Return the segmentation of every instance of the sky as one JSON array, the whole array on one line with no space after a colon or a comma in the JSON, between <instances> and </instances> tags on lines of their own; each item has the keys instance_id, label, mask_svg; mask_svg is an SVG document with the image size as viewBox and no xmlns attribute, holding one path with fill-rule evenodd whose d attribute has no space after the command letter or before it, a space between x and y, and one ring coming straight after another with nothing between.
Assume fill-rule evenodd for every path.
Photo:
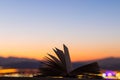
<instances>
[{"instance_id":1,"label":"sky","mask_svg":"<svg viewBox=\"0 0 120 80\"><path fill-rule=\"evenodd\" d=\"M19 57L32 58L42 60L45 55L46 57L47 53L49 53L54 54L55 53L51 50L56 47L62 49L63 49L62 45L64 44L68 46L72 61L83 61L88 60L99 59L107 57L120 57L120 0L0 0L0 56L5 57L13 56L15 57Z\"/></svg>"}]
</instances>

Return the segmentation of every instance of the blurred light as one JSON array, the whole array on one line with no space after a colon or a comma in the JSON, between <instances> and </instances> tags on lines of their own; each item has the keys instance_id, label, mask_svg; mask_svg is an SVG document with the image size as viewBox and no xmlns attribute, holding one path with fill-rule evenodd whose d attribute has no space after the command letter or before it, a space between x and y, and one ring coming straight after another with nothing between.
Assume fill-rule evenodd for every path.
<instances>
[{"instance_id":1,"label":"blurred light","mask_svg":"<svg viewBox=\"0 0 120 80\"><path fill-rule=\"evenodd\" d=\"M120 73L117 73L116 75L117 79L120 79Z\"/></svg>"},{"instance_id":2,"label":"blurred light","mask_svg":"<svg viewBox=\"0 0 120 80\"><path fill-rule=\"evenodd\" d=\"M115 76L116 74L116 72L112 71L106 71L105 74L106 72L106 76Z\"/></svg>"},{"instance_id":3,"label":"blurred light","mask_svg":"<svg viewBox=\"0 0 120 80\"><path fill-rule=\"evenodd\" d=\"M106 71L106 72L102 74L102 77L105 79L119 79L115 76L117 76L120 75L120 74L115 75L117 74L116 73L115 71Z\"/></svg>"},{"instance_id":4,"label":"blurred light","mask_svg":"<svg viewBox=\"0 0 120 80\"><path fill-rule=\"evenodd\" d=\"M112 73L108 73L107 76L110 77L112 76Z\"/></svg>"},{"instance_id":5,"label":"blurred light","mask_svg":"<svg viewBox=\"0 0 120 80\"><path fill-rule=\"evenodd\" d=\"M102 77L105 78L106 76L105 72L104 74L103 72Z\"/></svg>"},{"instance_id":6,"label":"blurred light","mask_svg":"<svg viewBox=\"0 0 120 80\"><path fill-rule=\"evenodd\" d=\"M0 74L7 73L13 73L17 72L17 69L0 69Z\"/></svg>"}]
</instances>

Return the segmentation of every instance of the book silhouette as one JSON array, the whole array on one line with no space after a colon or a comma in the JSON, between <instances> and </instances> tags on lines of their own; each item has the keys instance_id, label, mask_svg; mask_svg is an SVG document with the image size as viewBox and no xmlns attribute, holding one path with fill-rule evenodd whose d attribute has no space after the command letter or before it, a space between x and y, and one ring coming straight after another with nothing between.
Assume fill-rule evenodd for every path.
<instances>
[{"instance_id":1,"label":"book silhouette","mask_svg":"<svg viewBox=\"0 0 120 80\"><path fill-rule=\"evenodd\" d=\"M40 67L40 71L42 76L56 76L71 77L76 77L78 75L85 74L89 75L90 74L98 74L100 73L100 69L98 63L96 62L91 63L77 68L73 69L71 59L69 53L69 51L66 45L63 44L63 51L57 48L53 49L54 53L55 51L56 56L50 54L49 53L47 57L46 55L44 61L42 61L42 66Z\"/></svg>"}]
</instances>

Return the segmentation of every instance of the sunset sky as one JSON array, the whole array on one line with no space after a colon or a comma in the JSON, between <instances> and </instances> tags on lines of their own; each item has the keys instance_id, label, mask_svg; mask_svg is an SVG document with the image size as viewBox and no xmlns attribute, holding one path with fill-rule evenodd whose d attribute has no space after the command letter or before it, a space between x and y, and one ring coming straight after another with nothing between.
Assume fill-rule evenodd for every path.
<instances>
[{"instance_id":1,"label":"sunset sky","mask_svg":"<svg viewBox=\"0 0 120 80\"><path fill-rule=\"evenodd\" d=\"M120 57L120 0L0 0L0 56L7 57L11 56L20 57L32 58L41 60L48 53L55 54L53 53L52 48L56 47L62 49L62 45L65 44L68 46L72 60L73 61L81 61L88 60L99 59L107 57Z\"/></svg>"}]
</instances>

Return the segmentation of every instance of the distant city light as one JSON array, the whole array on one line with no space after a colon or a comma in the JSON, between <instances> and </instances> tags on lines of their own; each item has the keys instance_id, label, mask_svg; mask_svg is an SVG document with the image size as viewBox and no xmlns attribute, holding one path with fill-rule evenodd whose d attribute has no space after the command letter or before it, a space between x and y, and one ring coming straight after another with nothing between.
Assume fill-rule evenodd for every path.
<instances>
[{"instance_id":1,"label":"distant city light","mask_svg":"<svg viewBox=\"0 0 120 80\"><path fill-rule=\"evenodd\" d=\"M112 76L112 73L107 73L108 78L110 76Z\"/></svg>"},{"instance_id":2,"label":"distant city light","mask_svg":"<svg viewBox=\"0 0 120 80\"><path fill-rule=\"evenodd\" d=\"M0 69L0 74L9 73L13 73L17 72L17 69Z\"/></svg>"},{"instance_id":3,"label":"distant city light","mask_svg":"<svg viewBox=\"0 0 120 80\"><path fill-rule=\"evenodd\" d=\"M120 79L120 72L116 74L117 79Z\"/></svg>"},{"instance_id":4,"label":"distant city light","mask_svg":"<svg viewBox=\"0 0 120 80\"><path fill-rule=\"evenodd\" d=\"M107 71L103 73L102 72L102 77L105 79L120 79L120 72L116 71Z\"/></svg>"},{"instance_id":5,"label":"distant city light","mask_svg":"<svg viewBox=\"0 0 120 80\"><path fill-rule=\"evenodd\" d=\"M103 72L102 77L105 78L106 76L105 72L104 74Z\"/></svg>"}]
</instances>

